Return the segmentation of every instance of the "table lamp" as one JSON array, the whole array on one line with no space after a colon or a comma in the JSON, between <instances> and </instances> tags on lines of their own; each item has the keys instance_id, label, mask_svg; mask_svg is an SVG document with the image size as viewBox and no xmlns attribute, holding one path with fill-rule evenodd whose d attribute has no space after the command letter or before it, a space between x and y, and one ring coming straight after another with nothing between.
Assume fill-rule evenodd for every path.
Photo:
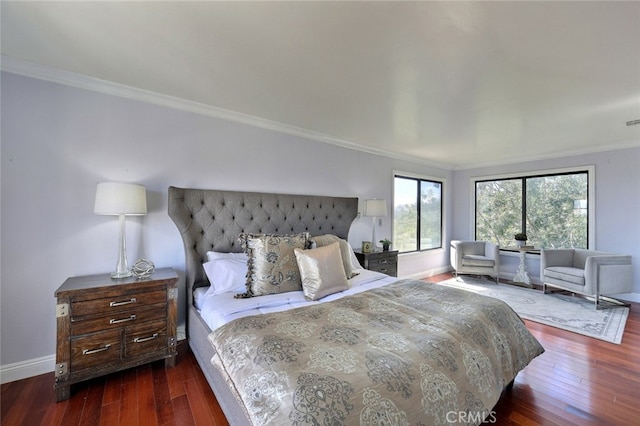
<instances>
[{"instance_id":1,"label":"table lamp","mask_svg":"<svg viewBox=\"0 0 640 426\"><path fill-rule=\"evenodd\" d=\"M128 277L132 275L127 262L125 224L125 216L130 215L145 215L147 211L145 187L141 185L128 183L116 182L105 182L97 184L97 187L94 208L94 213L100 215L115 215L119 217L120 233L119 252L117 265L115 271L111 273L111 277L116 279Z\"/></svg>"},{"instance_id":2,"label":"table lamp","mask_svg":"<svg viewBox=\"0 0 640 426\"><path fill-rule=\"evenodd\" d=\"M363 216L368 217L372 217L373 226L372 231L372 243L373 247L377 247L376 236L375 237L376 219L378 217L387 217L387 207L386 200L380 199L369 199L364 201L364 207Z\"/></svg>"}]
</instances>

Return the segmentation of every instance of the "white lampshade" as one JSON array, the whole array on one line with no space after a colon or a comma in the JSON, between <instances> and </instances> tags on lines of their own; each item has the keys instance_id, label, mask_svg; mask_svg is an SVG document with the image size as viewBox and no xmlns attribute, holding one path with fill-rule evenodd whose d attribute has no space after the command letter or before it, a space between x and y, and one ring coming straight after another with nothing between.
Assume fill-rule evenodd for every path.
<instances>
[{"instance_id":1,"label":"white lampshade","mask_svg":"<svg viewBox=\"0 0 640 426\"><path fill-rule=\"evenodd\" d=\"M120 232L119 255L116 270L110 274L112 278L117 279L125 278L131 276L132 274L128 267L126 248L125 221L125 215L143 215L147 213L146 196L146 191L144 186L137 184L114 182L105 182L97 184L97 187L94 208L94 213L100 215L119 215Z\"/></svg>"},{"instance_id":2,"label":"white lampshade","mask_svg":"<svg viewBox=\"0 0 640 426\"><path fill-rule=\"evenodd\" d=\"M144 185L118 182L104 182L98 184L97 187L94 208L94 213L100 215L144 215L147 213L146 192Z\"/></svg>"},{"instance_id":3,"label":"white lampshade","mask_svg":"<svg viewBox=\"0 0 640 426\"><path fill-rule=\"evenodd\" d=\"M387 207L386 200L380 199L369 199L364 201L364 209L363 216L368 217L387 217Z\"/></svg>"}]
</instances>

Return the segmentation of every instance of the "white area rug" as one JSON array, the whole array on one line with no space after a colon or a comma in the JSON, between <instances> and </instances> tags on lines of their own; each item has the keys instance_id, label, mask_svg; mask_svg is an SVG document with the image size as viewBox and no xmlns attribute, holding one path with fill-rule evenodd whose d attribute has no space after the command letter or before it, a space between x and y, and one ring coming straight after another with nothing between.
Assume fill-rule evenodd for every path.
<instances>
[{"instance_id":1,"label":"white area rug","mask_svg":"<svg viewBox=\"0 0 640 426\"><path fill-rule=\"evenodd\" d=\"M541 290L537 290L519 287L503 283L499 285L492 281L462 276L439 283L439 284L463 289L496 298L504 301L517 313L523 318L598 339L613 343L620 344L629 311L628 307L617 307L595 310L594 303L582 298L561 294L543 294Z\"/></svg>"}]
</instances>

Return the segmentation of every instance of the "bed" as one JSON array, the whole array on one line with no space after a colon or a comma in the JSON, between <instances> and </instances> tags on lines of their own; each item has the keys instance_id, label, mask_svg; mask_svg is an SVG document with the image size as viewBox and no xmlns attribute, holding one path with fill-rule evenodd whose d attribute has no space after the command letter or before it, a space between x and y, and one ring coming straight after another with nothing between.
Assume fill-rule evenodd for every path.
<instances>
[{"instance_id":1,"label":"bed","mask_svg":"<svg viewBox=\"0 0 640 426\"><path fill-rule=\"evenodd\" d=\"M230 425L297 424L445 424L452 421L478 425L488 415L503 391L523 368L544 350L515 313L504 302L467 292L412 280L401 280L361 269L345 245L351 223L357 216L358 198L193 189L169 187L169 213L183 240L185 252L185 282L187 293L187 340ZM304 289L272 293L255 278L267 262L258 262L256 253L267 244L300 244L301 235L317 244L311 249L308 241L294 249ZM249 264L249 284L222 287L211 265L224 258L225 272L237 278L236 266ZM284 284L289 274L276 275Z\"/></svg>"}]
</instances>

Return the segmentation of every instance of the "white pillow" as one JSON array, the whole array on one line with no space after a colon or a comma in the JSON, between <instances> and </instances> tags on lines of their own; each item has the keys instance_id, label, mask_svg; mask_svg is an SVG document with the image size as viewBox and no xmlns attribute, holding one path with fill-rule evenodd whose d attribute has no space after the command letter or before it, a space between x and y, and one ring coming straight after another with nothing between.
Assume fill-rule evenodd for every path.
<instances>
[{"instance_id":1,"label":"white pillow","mask_svg":"<svg viewBox=\"0 0 640 426\"><path fill-rule=\"evenodd\" d=\"M246 253L242 252L234 253L227 253L210 251L206 253L208 261L223 259L224 260L233 260L244 261L246 262L248 258Z\"/></svg>"},{"instance_id":2,"label":"white pillow","mask_svg":"<svg viewBox=\"0 0 640 426\"><path fill-rule=\"evenodd\" d=\"M348 247L350 255L352 274L354 276L358 275L360 272L357 271L362 270L364 269L363 267L356 256L352 246L349 243Z\"/></svg>"},{"instance_id":3,"label":"white pillow","mask_svg":"<svg viewBox=\"0 0 640 426\"><path fill-rule=\"evenodd\" d=\"M209 261L203 264L204 269L210 283L210 287L207 291L206 295L216 295L228 292L241 292L245 290L246 286L247 265L248 257L245 253L227 253L207 252L207 257Z\"/></svg>"},{"instance_id":4,"label":"white pillow","mask_svg":"<svg viewBox=\"0 0 640 426\"><path fill-rule=\"evenodd\" d=\"M339 243L337 242L315 249L303 250L295 247L294 251L301 277L303 290L305 297L309 300L317 300L334 293L345 290L349 288L343 265Z\"/></svg>"}]
</instances>

